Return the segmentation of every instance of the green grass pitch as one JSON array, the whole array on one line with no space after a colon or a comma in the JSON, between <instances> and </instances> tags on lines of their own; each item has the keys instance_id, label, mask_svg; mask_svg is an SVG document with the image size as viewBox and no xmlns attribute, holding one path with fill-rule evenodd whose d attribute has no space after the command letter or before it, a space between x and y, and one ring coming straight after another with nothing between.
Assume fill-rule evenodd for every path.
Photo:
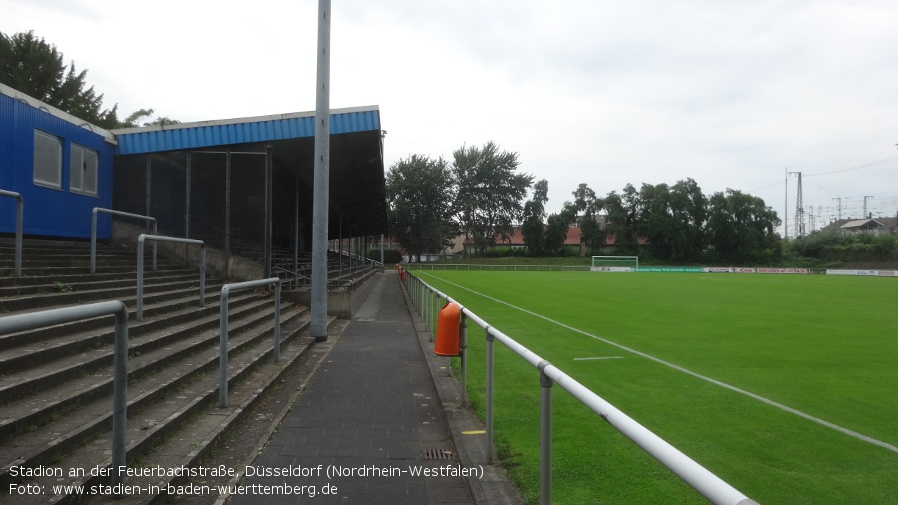
<instances>
[{"instance_id":1,"label":"green grass pitch","mask_svg":"<svg viewBox=\"0 0 898 505\"><path fill-rule=\"evenodd\" d=\"M796 275L647 273L418 271L419 278L455 298L492 325L552 363L760 504L898 504L898 280L886 278ZM557 386L553 393L553 502L570 504L705 503L705 499ZM532 504L538 500L539 372L500 344L496 346L495 434L500 455ZM482 414L484 399L484 341L482 329L469 327L468 382L471 401ZM795 410L797 414L591 337L605 339Z\"/></svg>"}]
</instances>

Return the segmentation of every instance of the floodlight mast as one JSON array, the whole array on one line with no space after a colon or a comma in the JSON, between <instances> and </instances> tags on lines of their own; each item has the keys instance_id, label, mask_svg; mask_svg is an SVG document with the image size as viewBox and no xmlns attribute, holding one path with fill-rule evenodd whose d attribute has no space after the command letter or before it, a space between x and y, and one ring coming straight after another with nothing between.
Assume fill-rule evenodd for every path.
<instances>
[{"instance_id":1,"label":"floodlight mast","mask_svg":"<svg viewBox=\"0 0 898 505\"><path fill-rule=\"evenodd\" d=\"M329 124L330 30L331 4L330 0L319 0L318 15L319 22L318 27L316 102L313 197L311 316L310 331L316 342L327 342L327 257L329 194L329 144L330 129Z\"/></svg>"}]
</instances>

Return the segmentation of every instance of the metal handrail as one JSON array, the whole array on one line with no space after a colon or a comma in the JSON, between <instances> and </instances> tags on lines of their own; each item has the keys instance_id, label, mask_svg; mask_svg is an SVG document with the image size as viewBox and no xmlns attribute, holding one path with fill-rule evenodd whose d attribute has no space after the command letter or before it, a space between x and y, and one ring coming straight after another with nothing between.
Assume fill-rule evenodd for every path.
<instances>
[{"instance_id":1,"label":"metal handrail","mask_svg":"<svg viewBox=\"0 0 898 505\"><path fill-rule=\"evenodd\" d=\"M17 199L16 210L15 255L14 264L15 276L19 278L22 274L22 258L23 236L23 226L24 204L22 195L16 192L4 190L0 190L0 196L5 196Z\"/></svg>"},{"instance_id":2,"label":"metal handrail","mask_svg":"<svg viewBox=\"0 0 898 505\"><path fill-rule=\"evenodd\" d=\"M280 339L281 279L276 277L266 279L226 284L221 288L220 303L220 333L219 408L226 408L228 404L228 384L227 380L228 372L228 303L229 293L236 290L273 285L275 286L275 297L273 358L275 362L280 361Z\"/></svg>"},{"instance_id":3,"label":"metal handrail","mask_svg":"<svg viewBox=\"0 0 898 505\"><path fill-rule=\"evenodd\" d=\"M97 221L98 213L101 212L117 216L152 221L153 225L153 235L157 235L157 222L155 218L149 216L145 216L118 211L110 209L95 207L92 211L91 240L91 260L90 262L91 274L96 273L96 252L97 230ZM153 264L155 269L157 254L157 249L155 241L153 247Z\"/></svg>"},{"instance_id":4,"label":"metal handrail","mask_svg":"<svg viewBox=\"0 0 898 505\"><path fill-rule=\"evenodd\" d=\"M433 317L433 305L429 293L460 305L462 310L462 396L466 398L465 380L466 368L466 328L468 319L486 331L486 338L486 452L491 463L493 432L493 342L498 340L526 361L539 370L541 394L540 467L540 504L551 504L551 459L552 449L551 426L551 389L553 384L557 384L576 398L713 503L719 505L757 505L757 503L730 485L634 420L549 362L489 324L456 300L426 283L409 272L404 283L413 303L422 308L421 317L431 321Z\"/></svg>"},{"instance_id":5,"label":"metal handrail","mask_svg":"<svg viewBox=\"0 0 898 505\"><path fill-rule=\"evenodd\" d=\"M0 335L9 333L34 329L107 315L115 314L113 380L113 419L111 479L113 487L123 483L125 475L121 472L126 464L126 441L127 407L128 313L126 305L120 301L109 301L10 316L0 317Z\"/></svg>"},{"instance_id":6,"label":"metal handrail","mask_svg":"<svg viewBox=\"0 0 898 505\"><path fill-rule=\"evenodd\" d=\"M355 282L353 279L329 279L327 282L328 286L335 284L341 287L348 287L351 291L354 290L354 286ZM298 273L279 266L271 268L273 273L276 271L283 272L289 274L311 281L311 278Z\"/></svg>"},{"instance_id":7,"label":"metal handrail","mask_svg":"<svg viewBox=\"0 0 898 505\"><path fill-rule=\"evenodd\" d=\"M311 282L311 278L298 273L279 266L275 266L271 268L274 275L277 272L282 272L293 276L295 278L291 281L293 286L298 286L297 278L301 278L307 280Z\"/></svg>"},{"instance_id":8,"label":"metal handrail","mask_svg":"<svg viewBox=\"0 0 898 505\"><path fill-rule=\"evenodd\" d=\"M143 270L144 260L144 246L145 240L170 242L199 245L201 248L200 263L199 267L200 271L199 288L199 305L204 307L205 297L205 245L203 241L199 240L164 236L141 234L138 238L137 282L137 304L136 317L138 321L143 321L143 288L144 274ZM156 272L156 264L154 260L153 267L153 271Z\"/></svg>"}]
</instances>

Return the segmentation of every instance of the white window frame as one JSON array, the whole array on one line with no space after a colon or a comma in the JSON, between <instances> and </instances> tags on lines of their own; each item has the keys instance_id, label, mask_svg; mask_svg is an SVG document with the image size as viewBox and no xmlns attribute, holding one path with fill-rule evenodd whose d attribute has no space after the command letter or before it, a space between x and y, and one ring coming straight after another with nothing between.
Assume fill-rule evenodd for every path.
<instances>
[{"instance_id":1,"label":"white window frame","mask_svg":"<svg viewBox=\"0 0 898 505\"><path fill-rule=\"evenodd\" d=\"M70 156L70 175L69 186L70 192L80 194L91 196L98 196L99 172L99 153L95 150L89 148L75 143L71 143ZM88 174L92 175L94 186L93 188L85 187L85 181Z\"/></svg>"},{"instance_id":2,"label":"white window frame","mask_svg":"<svg viewBox=\"0 0 898 505\"><path fill-rule=\"evenodd\" d=\"M62 174L63 140L56 136L37 129L34 130L34 148L33 181L35 185L42 186L54 189L62 189ZM42 177L49 174L55 171L55 180L48 180ZM53 142L55 149L55 154L49 148L49 142ZM55 170L53 166L48 166L55 163Z\"/></svg>"}]
</instances>

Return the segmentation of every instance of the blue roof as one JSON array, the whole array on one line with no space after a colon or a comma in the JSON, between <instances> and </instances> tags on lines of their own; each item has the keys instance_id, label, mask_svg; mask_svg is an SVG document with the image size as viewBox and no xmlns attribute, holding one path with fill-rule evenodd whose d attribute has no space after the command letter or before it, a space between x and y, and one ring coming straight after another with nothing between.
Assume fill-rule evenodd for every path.
<instances>
[{"instance_id":1,"label":"blue roof","mask_svg":"<svg viewBox=\"0 0 898 505\"><path fill-rule=\"evenodd\" d=\"M116 154L121 155L169 151L237 144L261 142L307 137L314 137L314 129L315 112L298 113L213 121L122 129L113 131L116 135L118 142ZM351 133L380 130L379 110L377 106L346 109L332 109L330 119L330 134Z\"/></svg>"}]
</instances>

